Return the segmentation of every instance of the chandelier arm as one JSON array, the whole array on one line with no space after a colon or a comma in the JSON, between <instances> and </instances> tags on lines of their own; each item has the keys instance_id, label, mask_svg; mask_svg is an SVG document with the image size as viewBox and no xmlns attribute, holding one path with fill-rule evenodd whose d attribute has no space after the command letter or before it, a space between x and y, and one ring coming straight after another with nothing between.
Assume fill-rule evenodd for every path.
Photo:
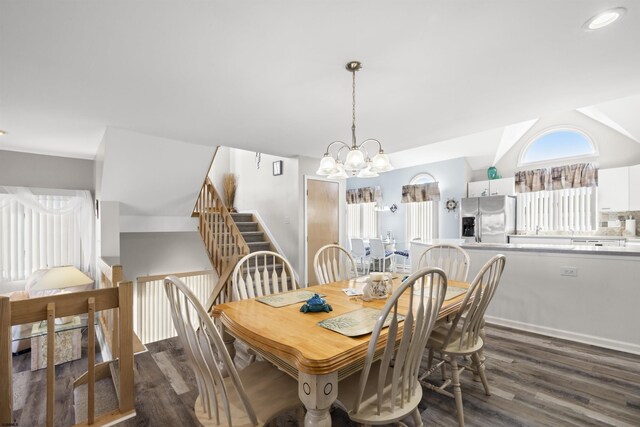
<instances>
[{"instance_id":1,"label":"chandelier arm","mask_svg":"<svg viewBox=\"0 0 640 427\"><path fill-rule=\"evenodd\" d=\"M384 151L382 148L381 142L379 140L371 138L370 138L361 142L358 146L359 149L363 149L362 148L367 142L372 141L377 143L379 148L379 153L384 153Z\"/></svg>"},{"instance_id":2,"label":"chandelier arm","mask_svg":"<svg viewBox=\"0 0 640 427\"><path fill-rule=\"evenodd\" d=\"M349 145L342 141L338 140L331 142L327 147L325 154L325 155L329 155L330 153L330 149L333 145L337 143L342 144L342 145L348 147L346 148L351 148Z\"/></svg>"}]
</instances>

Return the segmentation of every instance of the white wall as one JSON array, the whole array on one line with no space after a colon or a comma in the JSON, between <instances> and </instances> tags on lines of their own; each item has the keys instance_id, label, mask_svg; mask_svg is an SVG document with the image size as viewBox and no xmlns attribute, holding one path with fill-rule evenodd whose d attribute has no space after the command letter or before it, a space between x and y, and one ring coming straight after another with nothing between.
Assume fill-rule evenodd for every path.
<instances>
[{"instance_id":1,"label":"white wall","mask_svg":"<svg viewBox=\"0 0 640 427\"><path fill-rule=\"evenodd\" d=\"M216 147L205 146L153 136L116 128L107 128L104 140L104 152L100 160L102 175L96 177L96 182L100 182L100 196L102 200L121 202L120 215L128 217L121 225L123 231L195 231L198 223L190 216ZM150 217L160 217L160 220L150 221Z\"/></svg>"},{"instance_id":2,"label":"white wall","mask_svg":"<svg viewBox=\"0 0 640 427\"><path fill-rule=\"evenodd\" d=\"M590 159L576 160L576 162L590 161L598 164L600 168L608 168L634 165L640 163L640 144L616 131L576 111L572 111L552 116L541 118L496 164L499 174L505 177L511 177L515 175L516 170L531 169L536 167L531 166L518 168L517 164L521 151L528 142L539 133L549 128L567 126L578 128L583 131L595 141L599 151L599 156ZM487 179L486 169L473 170L472 179L474 181ZM558 162L549 162L548 165L566 164L566 160Z\"/></svg>"},{"instance_id":3,"label":"white wall","mask_svg":"<svg viewBox=\"0 0 640 427\"><path fill-rule=\"evenodd\" d=\"M257 210L293 267L300 273L298 232L299 234L299 187L298 160L293 158L285 158L265 154L261 155L260 170L256 166L255 152L233 149L230 153L230 171L238 176L238 186L236 196L235 206L238 211ZM272 163L278 160L283 160L283 174L278 176L272 176Z\"/></svg>"},{"instance_id":4,"label":"white wall","mask_svg":"<svg viewBox=\"0 0 640 427\"><path fill-rule=\"evenodd\" d=\"M42 155L0 150L0 185L29 187L94 191L94 162L89 160Z\"/></svg>"},{"instance_id":5,"label":"white wall","mask_svg":"<svg viewBox=\"0 0 640 427\"><path fill-rule=\"evenodd\" d=\"M120 233L120 261L123 266L126 279L134 281L138 277L150 275L178 273L192 271L211 270L212 266L209 261L200 235L196 232L159 232L155 233Z\"/></svg>"},{"instance_id":6,"label":"white wall","mask_svg":"<svg viewBox=\"0 0 640 427\"><path fill-rule=\"evenodd\" d=\"M459 201L462 197L466 197L466 184L471 172L468 164L464 158L460 158L451 160L398 169L383 173L376 178L348 178L347 183L347 189L372 186L381 186L383 205L397 204L398 209L395 213L387 212L378 213L381 234L391 231L395 239L398 249L408 248L408 242L405 242L405 208L401 202L402 186L408 184L414 176L420 173L430 173L439 183L441 198L439 205L439 238L459 238L459 212L449 213L444 206L447 199L452 198Z\"/></svg>"},{"instance_id":7,"label":"white wall","mask_svg":"<svg viewBox=\"0 0 640 427\"><path fill-rule=\"evenodd\" d=\"M230 172L230 158L232 149L228 147L220 146L217 151L212 165L209 171L209 177L219 195L223 198L223 179L225 174Z\"/></svg>"}]
</instances>

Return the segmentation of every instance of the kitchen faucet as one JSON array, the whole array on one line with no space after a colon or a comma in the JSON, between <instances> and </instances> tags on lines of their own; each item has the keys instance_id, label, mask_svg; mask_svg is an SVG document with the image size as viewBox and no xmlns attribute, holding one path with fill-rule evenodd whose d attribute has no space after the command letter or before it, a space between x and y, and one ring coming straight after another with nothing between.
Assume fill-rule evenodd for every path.
<instances>
[{"instance_id":1,"label":"kitchen faucet","mask_svg":"<svg viewBox=\"0 0 640 427\"><path fill-rule=\"evenodd\" d=\"M535 232L537 236L540 233L538 232L542 230L542 227L538 225L537 227L536 225Z\"/></svg>"}]
</instances>

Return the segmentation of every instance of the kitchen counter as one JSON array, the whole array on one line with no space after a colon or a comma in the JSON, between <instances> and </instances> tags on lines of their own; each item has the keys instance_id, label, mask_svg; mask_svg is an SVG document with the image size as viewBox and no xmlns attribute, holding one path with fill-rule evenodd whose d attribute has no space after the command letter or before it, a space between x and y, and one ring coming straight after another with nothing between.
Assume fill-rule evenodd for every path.
<instances>
[{"instance_id":1,"label":"kitchen counter","mask_svg":"<svg viewBox=\"0 0 640 427\"><path fill-rule=\"evenodd\" d=\"M464 249L471 250L491 250L529 252L548 253L570 253L591 254L606 255L629 256L640 257L640 246L595 246L573 245L543 244L509 244L487 243L467 243L461 245ZM419 245L420 242L413 242Z\"/></svg>"},{"instance_id":2,"label":"kitchen counter","mask_svg":"<svg viewBox=\"0 0 640 427\"><path fill-rule=\"evenodd\" d=\"M627 240L627 236L615 236L607 235L609 236L589 235L553 235L545 234L537 235L527 234L525 235L511 234L507 237L527 238L550 239L578 239L601 240Z\"/></svg>"},{"instance_id":3,"label":"kitchen counter","mask_svg":"<svg viewBox=\"0 0 640 427\"><path fill-rule=\"evenodd\" d=\"M608 348L640 355L640 334L637 329L640 319L638 304L640 300L640 246L594 246L547 244L540 243L521 244L462 243L470 258L469 281L473 278L487 261L497 254L505 254L506 264L501 282L485 316L487 322L504 326ZM413 272L423 252L438 241L426 242L411 242L410 256Z\"/></svg>"}]
</instances>

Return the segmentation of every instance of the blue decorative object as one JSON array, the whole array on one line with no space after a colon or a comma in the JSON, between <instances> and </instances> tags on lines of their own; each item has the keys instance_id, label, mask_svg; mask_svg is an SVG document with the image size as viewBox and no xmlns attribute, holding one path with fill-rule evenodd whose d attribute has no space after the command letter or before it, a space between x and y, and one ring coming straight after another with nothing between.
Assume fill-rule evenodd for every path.
<instances>
[{"instance_id":1,"label":"blue decorative object","mask_svg":"<svg viewBox=\"0 0 640 427\"><path fill-rule=\"evenodd\" d=\"M304 313L311 312L328 312L332 311L332 307L322 298L316 293L300 308L300 311Z\"/></svg>"},{"instance_id":2,"label":"blue decorative object","mask_svg":"<svg viewBox=\"0 0 640 427\"><path fill-rule=\"evenodd\" d=\"M489 180L497 179L498 177L497 168L494 166L492 166L487 169L487 175Z\"/></svg>"}]
</instances>

